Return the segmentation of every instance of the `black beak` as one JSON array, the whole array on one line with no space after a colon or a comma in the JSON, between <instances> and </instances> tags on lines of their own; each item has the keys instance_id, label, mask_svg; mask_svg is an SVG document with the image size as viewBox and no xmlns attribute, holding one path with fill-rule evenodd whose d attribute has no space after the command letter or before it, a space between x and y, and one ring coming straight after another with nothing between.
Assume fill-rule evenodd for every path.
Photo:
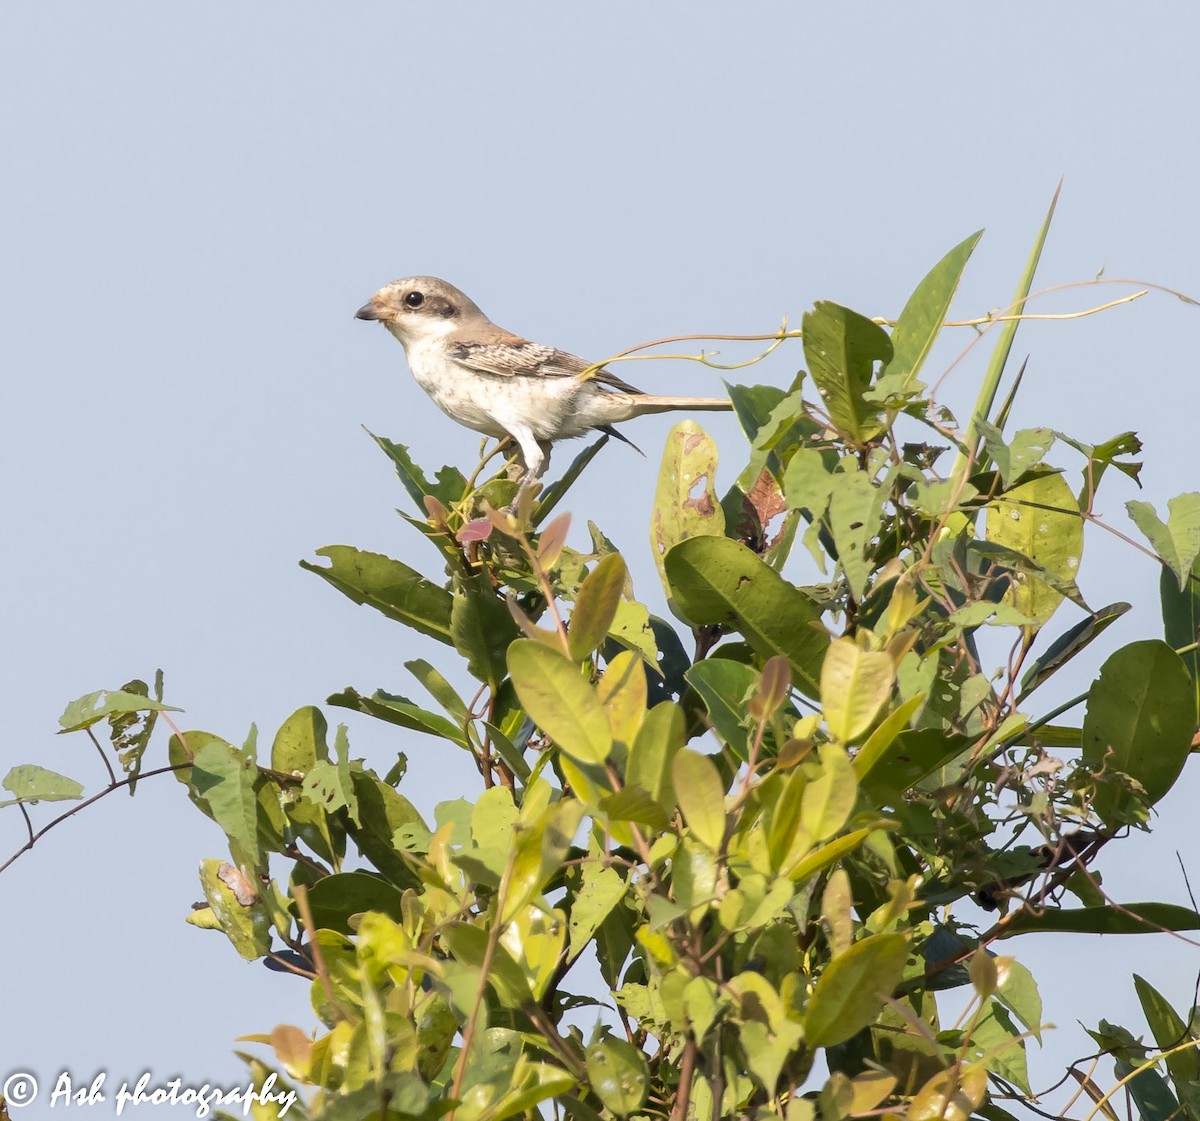
<instances>
[{"instance_id":1,"label":"black beak","mask_svg":"<svg viewBox=\"0 0 1200 1121\"><path fill-rule=\"evenodd\" d=\"M376 321L380 319L381 315L374 301L369 301L357 310L355 314L355 319L370 321Z\"/></svg>"}]
</instances>

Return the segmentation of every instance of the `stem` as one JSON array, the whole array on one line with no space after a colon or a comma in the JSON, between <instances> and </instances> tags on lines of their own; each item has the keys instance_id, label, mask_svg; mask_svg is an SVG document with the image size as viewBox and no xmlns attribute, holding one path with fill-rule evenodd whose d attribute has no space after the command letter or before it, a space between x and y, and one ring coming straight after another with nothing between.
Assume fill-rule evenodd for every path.
<instances>
[{"instance_id":1,"label":"stem","mask_svg":"<svg viewBox=\"0 0 1200 1121\"><path fill-rule=\"evenodd\" d=\"M95 735L91 727L85 729L86 733L96 749L109 775L110 784L115 784L117 780L115 772L109 761L107 756Z\"/></svg>"},{"instance_id":2,"label":"stem","mask_svg":"<svg viewBox=\"0 0 1200 1121\"><path fill-rule=\"evenodd\" d=\"M468 1019L462 1030L462 1044L448 1098L458 1101L465 1076L467 1063L473 1043L479 1015L489 980L489 976L504 923L502 918L516 855L515 844L509 856L495 899L495 920L490 928L483 958L480 965L480 980ZM457 1109L457 1104L448 1114L448 1121L454 1121Z\"/></svg>"},{"instance_id":3,"label":"stem","mask_svg":"<svg viewBox=\"0 0 1200 1121\"><path fill-rule=\"evenodd\" d=\"M308 887L300 883L293 883L292 892L296 902L302 924L308 936L308 946L311 951L316 971L331 1007L337 1010L342 1020L350 1020L350 1014L339 1004L317 937L317 930L312 914L308 898Z\"/></svg>"},{"instance_id":4,"label":"stem","mask_svg":"<svg viewBox=\"0 0 1200 1121\"><path fill-rule=\"evenodd\" d=\"M586 1074L586 1068L567 1042L558 1031L556 1026L541 1006L532 1002L524 1006L524 1010L552 1046L572 1075L578 1079L583 1079Z\"/></svg>"},{"instance_id":5,"label":"stem","mask_svg":"<svg viewBox=\"0 0 1200 1121\"><path fill-rule=\"evenodd\" d=\"M31 849L38 840L57 825L116 790L143 779L184 769L193 765L189 762L164 767L142 773L138 776L131 776L113 783L96 794L82 801L50 822L35 833L23 803L19 803L29 829L29 840L0 866L1 874L22 855Z\"/></svg>"},{"instance_id":6,"label":"stem","mask_svg":"<svg viewBox=\"0 0 1200 1121\"><path fill-rule=\"evenodd\" d=\"M689 1036L685 1045L680 1064L680 1072L677 1095L670 1116L671 1121L686 1121L689 1111L691 1091L695 1070L697 1054L697 1046L694 1038Z\"/></svg>"}]
</instances>

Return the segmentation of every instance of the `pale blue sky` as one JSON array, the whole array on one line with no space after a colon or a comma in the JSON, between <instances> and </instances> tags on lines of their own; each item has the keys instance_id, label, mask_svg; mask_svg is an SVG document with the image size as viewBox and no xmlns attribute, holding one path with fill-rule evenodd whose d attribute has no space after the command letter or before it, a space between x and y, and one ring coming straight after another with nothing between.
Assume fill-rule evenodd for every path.
<instances>
[{"instance_id":1,"label":"pale blue sky","mask_svg":"<svg viewBox=\"0 0 1200 1121\"><path fill-rule=\"evenodd\" d=\"M383 282L414 272L446 276L507 328L595 357L668 333L769 331L823 297L872 315L894 315L926 268L973 229L987 227L956 308L975 315L1006 303L1059 175L1067 178L1040 279L1047 284L1105 274L1150 279L1200 296L1196 50L1200 21L1193 3L1013 5L579 4L217 3L188 7L146 2L12 6L0 45L0 319L4 550L0 602L10 713L0 769L28 760L100 783L85 744L52 735L66 700L162 667L187 723L240 740L253 720L267 739L289 711L348 685L409 691L403 660L447 655L336 595L295 563L329 542L375 548L429 569L433 554L391 514L406 499L360 424L411 445L418 461L472 466L478 439L438 414L408 377L400 347L352 313ZM56 831L0 879L6 985L0 1076L22 1065L51 1083L58 1072L232 1083L243 1075L231 1040L286 1020L312 1027L303 985L241 962L222 938L184 926L201 857L223 855L219 833L165 780L105 802ZM1047 424L1092 441L1135 427L1147 442L1146 499L1200 488L1192 452L1200 312L1162 296L1088 321L1023 329L1017 353L1033 355L1017 422ZM1090 1048L1072 1021L1123 1016L1132 1029L1131 966L1186 1005L1200 953L1167 940L1050 940L1015 947L1042 982L1053 1035L1037 1082ZM574 496L577 538L590 517L630 553L639 594L660 602L645 540L656 460L669 419L628 426L649 459L614 445ZM1119 897L1184 900L1174 849L1197 871L1189 824L1197 783L1190 775L1166 801L1164 828L1104 871ZM1140 612L1113 629L1115 643L1157 633L1156 571L1127 550L1095 537L1083 584L1094 604L1133 599ZM424 809L469 787L470 772L423 740L355 719L351 747L383 768L399 748L411 756L406 792ZM716 378L694 366L653 366L632 379L660 391L717 392ZM743 455L734 424L717 417L729 482ZM784 350L754 377L786 383L802 359ZM946 392L952 404L971 400L979 367L962 367ZM0 859L23 840L18 816L0 815ZM1118 520L1133 488L1116 485L1101 509ZM1098 303L1088 290L1052 306Z\"/></svg>"}]
</instances>

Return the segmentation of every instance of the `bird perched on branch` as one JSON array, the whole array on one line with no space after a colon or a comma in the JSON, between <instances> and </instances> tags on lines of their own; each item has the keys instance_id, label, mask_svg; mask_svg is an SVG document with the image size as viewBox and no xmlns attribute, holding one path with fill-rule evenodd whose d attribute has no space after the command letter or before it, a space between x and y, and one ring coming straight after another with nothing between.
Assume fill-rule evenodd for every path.
<instances>
[{"instance_id":1,"label":"bird perched on branch","mask_svg":"<svg viewBox=\"0 0 1200 1121\"><path fill-rule=\"evenodd\" d=\"M356 318L380 322L403 344L413 377L441 410L464 426L496 438L511 437L519 447L527 484L539 478L548 465L552 442L598 430L628 442L612 425L641 415L676 410L730 410L731 403L724 399L649 395L580 357L512 334L492 323L474 302L450 284L434 277L416 276L395 281L380 289L356 314Z\"/></svg>"}]
</instances>

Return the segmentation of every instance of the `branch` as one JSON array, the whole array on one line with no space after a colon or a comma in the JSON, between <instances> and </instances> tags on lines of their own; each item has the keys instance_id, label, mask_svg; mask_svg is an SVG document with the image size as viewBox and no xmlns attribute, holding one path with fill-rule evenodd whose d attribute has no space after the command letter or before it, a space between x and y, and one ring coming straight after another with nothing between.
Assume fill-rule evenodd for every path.
<instances>
[{"instance_id":1,"label":"branch","mask_svg":"<svg viewBox=\"0 0 1200 1121\"><path fill-rule=\"evenodd\" d=\"M98 793L82 801L52 820L37 832L33 832L31 823L23 803L18 803L22 808L30 833L28 841L8 858L0 867L0 875L22 855L31 849L37 841L52 829L77 813L115 791L136 781L184 769L193 765L189 762L167 766L115 781Z\"/></svg>"}]
</instances>

